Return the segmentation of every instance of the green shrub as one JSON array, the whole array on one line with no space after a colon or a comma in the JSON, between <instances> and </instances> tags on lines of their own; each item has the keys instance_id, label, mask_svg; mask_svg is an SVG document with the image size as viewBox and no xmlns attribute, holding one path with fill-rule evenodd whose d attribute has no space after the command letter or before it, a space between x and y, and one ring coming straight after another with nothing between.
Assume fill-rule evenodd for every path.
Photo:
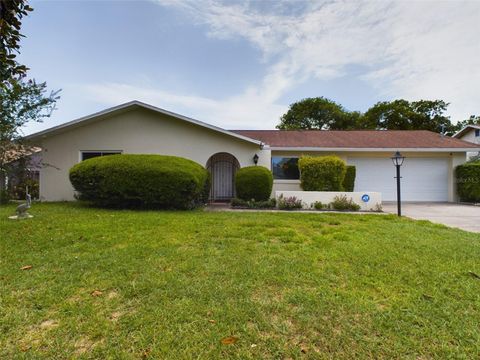
<instances>
[{"instance_id":1,"label":"green shrub","mask_svg":"<svg viewBox=\"0 0 480 360\"><path fill-rule=\"evenodd\" d=\"M280 195L280 196L277 203L279 209L284 210L289 210L300 209L304 206L301 200L296 198L295 196L287 197L283 197L283 195Z\"/></svg>"},{"instance_id":2,"label":"green shrub","mask_svg":"<svg viewBox=\"0 0 480 360\"><path fill-rule=\"evenodd\" d=\"M346 171L346 165L343 160L336 156L324 156L320 157L302 156L299 160L301 186L304 191L343 191L343 183Z\"/></svg>"},{"instance_id":3,"label":"green shrub","mask_svg":"<svg viewBox=\"0 0 480 360\"><path fill-rule=\"evenodd\" d=\"M233 198L230 203L231 207L236 208L260 209L268 209L275 208L276 206L276 201L274 198L264 201L254 201L250 200L248 201L237 198Z\"/></svg>"},{"instance_id":4,"label":"green shrub","mask_svg":"<svg viewBox=\"0 0 480 360\"><path fill-rule=\"evenodd\" d=\"M189 209L205 202L205 197L208 196L209 182L208 172L201 166L193 161L178 157L158 155L129 155L113 155L102 157L98 157L83 161L70 169L70 180L74 188L78 193L78 199L89 201L99 206L127 208L158 208Z\"/></svg>"},{"instance_id":5,"label":"green shrub","mask_svg":"<svg viewBox=\"0 0 480 360\"><path fill-rule=\"evenodd\" d=\"M347 165L346 168L345 179L344 177L343 185L344 191L348 192L352 192L354 191L354 187L356 175L356 167L352 165Z\"/></svg>"},{"instance_id":6,"label":"green shrub","mask_svg":"<svg viewBox=\"0 0 480 360\"><path fill-rule=\"evenodd\" d=\"M0 205L7 204L11 201L9 192L5 189L0 189Z\"/></svg>"},{"instance_id":7,"label":"green shrub","mask_svg":"<svg viewBox=\"0 0 480 360\"><path fill-rule=\"evenodd\" d=\"M250 166L242 168L237 171L235 179L236 193L237 197L243 200L265 201L269 199L272 191L273 181L273 177L270 170L261 166Z\"/></svg>"},{"instance_id":8,"label":"green shrub","mask_svg":"<svg viewBox=\"0 0 480 360\"><path fill-rule=\"evenodd\" d=\"M352 201L354 200L351 198L347 198L346 194L340 196L335 196L333 201L329 204L332 209L340 211L356 211L360 210L361 206Z\"/></svg>"},{"instance_id":9,"label":"green shrub","mask_svg":"<svg viewBox=\"0 0 480 360\"><path fill-rule=\"evenodd\" d=\"M329 207L328 206L327 204L323 204L321 201L317 201L312 204L312 207L317 210L323 210Z\"/></svg>"},{"instance_id":10,"label":"green shrub","mask_svg":"<svg viewBox=\"0 0 480 360\"><path fill-rule=\"evenodd\" d=\"M462 165L457 166L455 170L456 179L457 183L457 193L461 201L470 202L480 202L480 162L477 161L473 162L469 162Z\"/></svg>"}]
</instances>

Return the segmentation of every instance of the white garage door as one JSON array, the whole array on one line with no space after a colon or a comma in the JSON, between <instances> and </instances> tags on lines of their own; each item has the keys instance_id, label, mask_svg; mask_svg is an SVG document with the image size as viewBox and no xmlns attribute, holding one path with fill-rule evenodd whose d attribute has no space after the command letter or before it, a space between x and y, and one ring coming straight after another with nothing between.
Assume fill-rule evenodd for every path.
<instances>
[{"instance_id":1,"label":"white garage door","mask_svg":"<svg viewBox=\"0 0 480 360\"><path fill-rule=\"evenodd\" d=\"M407 201L448 201L448 169L449 159L441 158L406 158L401 169L401 186L402 200ZM381 192L383 201L392 201L396 200L396 189L395 168L390 158L348 158L348 164L356 165L356 170L355 191L372 191Z\"/></svg>"}]
</instances>

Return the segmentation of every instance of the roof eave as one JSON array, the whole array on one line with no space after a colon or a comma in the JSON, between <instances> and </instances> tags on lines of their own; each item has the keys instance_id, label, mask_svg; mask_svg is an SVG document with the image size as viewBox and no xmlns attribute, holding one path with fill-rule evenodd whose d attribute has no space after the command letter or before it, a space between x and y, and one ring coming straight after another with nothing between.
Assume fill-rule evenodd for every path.
<instances>
[{"instance_id":1,"label":"roof eave","mask_svg":"<svg viewBox=\"0 0 480 360\"><path fill-rule=\"evenodd\" d=\"M342 147L286 147L270 146L270 151L330 151L353 152L393 152L397 151L408 152L473 152L480 151L480 147L468 148L437 148L439 147L431 148L397 148L393 147L385 148L376 147L374 148Z\"/></svg>"}]
</instances>

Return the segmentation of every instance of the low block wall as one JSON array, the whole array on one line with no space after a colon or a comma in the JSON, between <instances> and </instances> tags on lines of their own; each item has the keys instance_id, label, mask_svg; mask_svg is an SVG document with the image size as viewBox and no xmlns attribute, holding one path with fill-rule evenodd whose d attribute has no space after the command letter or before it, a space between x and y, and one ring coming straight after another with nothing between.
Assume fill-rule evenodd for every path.
<instances>
[{"instance_id":1,"label":"low block wall","mask_svg":"<svg viewBox=\"0 0 480 360\"><path fill-rule=\"evenodd\" d=\"M278 199L282 194L284 198L291 197L295 197L303 202L304 208L311 208L313 203L319 201L325 204L332 202L336 196L341 196L346 195L348 199L350 198L361 207L361 211L369 211L376 210L376 208L382 204L381 193L377 192L328 192L306 191L275 191L275 198L278 202Z\"/></svg>"}]
</instances>

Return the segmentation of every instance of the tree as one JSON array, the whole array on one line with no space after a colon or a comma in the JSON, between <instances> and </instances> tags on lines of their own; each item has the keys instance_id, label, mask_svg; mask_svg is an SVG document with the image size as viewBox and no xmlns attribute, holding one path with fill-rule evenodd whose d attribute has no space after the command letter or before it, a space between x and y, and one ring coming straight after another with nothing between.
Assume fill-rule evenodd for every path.
<instances>
[{"instance_id":1,"label":"tree","mask_svg":"<svg viewBox=\"0 0 480 360\"><path fill-rule=\"evenodd\" d=\"M281 117L281 121L277 128L283 130L306 129L333 129L337 130L346 129L351 129L356 127L356 121L360 116L359 112L350 113L341 106L333 101L323 97L317 97L315 98L307 98L292 104L287 112Z\"/></svg>"},{"instance_id":2,"label":"tree","mask_svg":"<svg viewBox=\"0 0 480 360\"><path fill-rule=\"evenodd\" d=\"M0 0L0 192L4 191L5 177L8 172L9 163L23 154L28 153L31 147L23 138L22 127L29 122L39 122L50 116L55 107L56 102L59 98L58 91L48 93L46 83L38 83L34 80L27 80L26 77L28 68L24 65L19 64L15 59L20 49L20 39L24 36L20 33L21 21L32 9L24 0ZM4 198L0 193L0 201Z\"/></svg>"},{"instance_id":3,"label":"tree","mask_svg":"<svg viewBox=\"0 0 480 360\"><path fill-rule=\"evenodd\" d=\"M465 126L470 125L480 125L480 116L472 115L471 114L470 118L462 121L458 121L456 125L455 126L455 131L459 131L463 129Z\"/></svg>"},{"instance_id":4,"label":"tree","mask_svg":"<svg viewBox=\"0 0 480 360\"><path fill-rule=\"evenodd\" d=\"M442 100L421 100L412 102L402 99L386 102L379 102L363 113L356 111L351 112L344 109L341 105L323 97L304 99L298 102L291 104L289 110L281 117L281 121L277 128L282 130L299 129L345 130L356 129L401 130L427 130L452 135L464 126L471 123L480 122L480 117L473 116L468 120L463 121L456 125L452 124L449 117L445 113L449 104Z\"/></svg>"},{"instance_id":5,"label":"tree","mask_svg":"<svg viewBox=\"0 0 480 360\"><path fill-rule=\"evenodd\" d=\"M28 5L26 1L20 0L0 0L0 80L3 86L5 81L20 77L25 76L28 69L25 65L21 65L16 60L16 56L19 52L20 48L20 40L23 36L20 32L22 18L34 10Z\"/></svg>"},{"instance_id":6,"label":"tree","mask_svg":"<svg viewBox=\"0 0 480 360\"><path fill-rule=\"evenodd\" d=\"M393 130L427 130L435 132L443 132L447 134L453 133L455 127L445 113L449 104L441 100L422 100L411 102L401 99L388 102L380 102L371 107L363 116L363 122L369 128Z\"/></svg>"},{"instance_id":7,"label":"tree","mask_svg":"<svg viewBox=\"0 0 480 360\"><path fill-rule=\"evenodd\" d=\"M6 170L10 161L23 153L28 152L29 144L24 141L21 129L27 123L33 121L40 122L45 118L49 117L55 108L56 101L59 98L58 91L47 94L47 87L45 82L37 84L35 80L21 81L14 81L5 84L0 89L0 169Z\"/></svg>"}]
</instances>

